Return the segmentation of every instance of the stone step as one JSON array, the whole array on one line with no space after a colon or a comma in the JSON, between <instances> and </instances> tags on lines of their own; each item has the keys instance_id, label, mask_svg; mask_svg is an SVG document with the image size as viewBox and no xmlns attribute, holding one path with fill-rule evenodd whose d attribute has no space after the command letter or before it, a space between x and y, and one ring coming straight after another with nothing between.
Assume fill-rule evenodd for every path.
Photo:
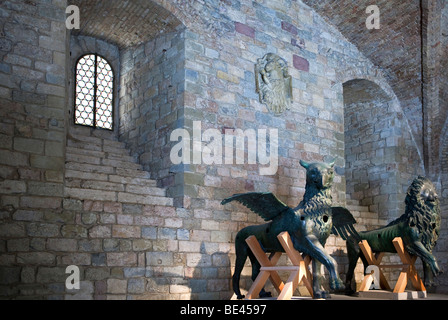
<instances>
[{"instance_id":1,"label":"stone step","mask_svg":"<svg viewBox=\"0 0 448 320\"><path fill-rule=\"evenodd\" d=\"M117 175L109 175L109 181L113 182L117 182L125 184L131 184L135 185L144 186L156 187L157 183L156 181L148 178L131 177L127 176Z\"/></svg>"},{"instance_id":2,"label":"stone step","mask_svg":"<svg viewBox=\"0 0 448 320\"><path fill-rule=\"evenodd\" d=\"M137 178L125 176L115 175L117 174L100 173L96 173L89 171L78 170L72 169L67 169L66 167L65 177L70 179L87 180L99 181L134 185L142 187L156 187L158 183L154 180L146 178Z\"/></svg>"},{"instance_id":3,"label":"stone step","mask_svg":"<svg viewBox=\"0 0 448 320\"><path fill-rule=\"evenodd\" d=\"M129 155L129 151L124 147L121 145L114 145L108 144L102 145L100 144L90 143L83 141L75 141L71 139L67 140L67 147L81 150L85 150L100 151L119 154Z\"/></svg>"},{"instance_id":4,"label":"stone step","mask_svg":"<svg viewBox=\"0 0 448 320\"><path fill-rule=\"evenodd\" d=\"M160 196L148 195L149 194L142 195L125 192L121 192L101 190L97 190L69 187L65 187L65 196L74 199L88 200L99 201L106 201L139 204L148 205L173 206L173 199L164 196Z\"/></svg>"},{"instance_id":5,"label":"stone step","mask_svg":"<svg viewBox=\"0 0 448 320\"><path fill-rule=\"evenodd\" d=\"M125 149L118 149L114 152L110 151L109 152L105 151L101 151L85 149L77 147L67 147L65 151L69 154L78 155L82 155L100 158L115 159L119 159L132 162L136 162L134 158L133 157L129 155L128 151Z\"/></svg>"},{"instance_id":6,"label":"stone step","mask_svg":"<svg viewBox=\"0 0 448 320\"><path fill-rule=\"evenodd\" d=\"M90 164L75 162L77 161L67 161L65 165L66 170L73 170L86 172L93 173L114 174L116 174L116 169L112 168L114 167L99 165Z\"/></svg>"},{"instance_id":7,"label":"stone step","mask_svg":"<svg viewBox=\"0 0 448 320\"><path fill-rule=\"evenodd\" d=\"M346 208L350 211L365 212L369 212L369 207L365 206L355 205L347 205Z\"/></svg>"},{"instance_id":8,"label":"stone step","mask_svg":"<svg viewBox=\"0 0 448 320\"><path fill-rule=\"evenodd\" d=\"M106 146L111 146L117 148L125 148L125 143L111 138L104 138L95 136L80 134L75 134L71 133L68 138L68 141L72 141L74 143L78 143L83 142L87 145Z\"/></svg>"},{"instance_id":9,"label":"stone step","mask_svg":"<svg viewBox=\"0 0 448 320\"><path fill-rule=\"evenodd\" d=\"M346 198L346 204L349 205L359 205L359 200L352 199L348 198Z\"/></svg>"},{"instance_id":10,"label":"stone step","mask_svg":"<svg viewBox=\"0 0 448 320\"><path fill-rule=\"evenodd\" d=\"M72 147L89 150L103 151L112 152L123 152L123 151L127 152L124 142L103 140L95 137L79 137L75 138L69 138L67 141L67 146ZM93 138L95 140L89 140Z\"/></svg>"},{"instance_id":11,"label":"stone step","mask_svg":"<svg viewBox=\"0 0 448 320\"><path fill-rule=\"evenodd\" d=\"M125 184L107 181L103 181L88 179L80 179L76 177L67 178L66 185L71 188L76 188L96 190L112 191L121 192L126 192L131 194L156 196L165 197L166 193L165 189L164 189L149 185Z\"/></svg>"},{"instance_id":12,"label":"stone step","mask_svg":"<svg viewBox=\"0 0 448 320\"><path fill-rule=\"evenodd\" d=\"M100 201L116 201L124 203L169 206L173 206L173 199L166 197L166 189L158 188L155 180L150 179L150 173L143 170L142 166L130 155L124 143L114 140L112 136L94 136L97 134L84 128L78 128L72 130L67 142L66 159L66 185L65 192L67 197L76 199Z\"/></svg>"},{"instance_id":13,"label":"stone step","mask_svg":"<svg viewBox=\"0 0 448 320\"><path fill-rule=\"evenodd\" d=\"M131 178L150 179L150 174L146 171L135 169L130 169L108 166L82 163L70 161L66 163L66 170L73 170L85 172L96 173L101 173L113 175L122 176L126 178Z\"/></svg>"}]
</instances>

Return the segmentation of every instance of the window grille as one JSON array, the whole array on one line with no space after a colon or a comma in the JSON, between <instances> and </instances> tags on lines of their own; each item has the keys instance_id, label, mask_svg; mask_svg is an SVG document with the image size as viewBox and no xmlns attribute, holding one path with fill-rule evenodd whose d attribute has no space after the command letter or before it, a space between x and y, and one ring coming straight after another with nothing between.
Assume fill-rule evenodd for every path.
<instances>
[{"instance_id":1,"label":"window grille","mask_svg":"<svg viewBox=\"0 0 448 320\"><path fill-rule=\"evenodd\" d=\"M83 125L98 128L113 130L113 88L114 78L113 71L109 63L103 58L96 54L88 54L81 57L78 61L76 67L75 118L75 124Z\"/></svg>"}]
</instances>

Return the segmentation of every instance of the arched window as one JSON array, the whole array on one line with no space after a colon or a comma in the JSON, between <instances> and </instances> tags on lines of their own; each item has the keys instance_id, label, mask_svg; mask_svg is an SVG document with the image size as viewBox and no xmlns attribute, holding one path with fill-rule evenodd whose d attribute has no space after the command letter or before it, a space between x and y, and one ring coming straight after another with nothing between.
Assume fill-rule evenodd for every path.
<instances>
[{"instance_id":1,"label":"arched window","mask_svg":"<svg viewBox=\"0 0 448 320\"><path fill-rule=\"evenodd\" d=\"M103 58L96 54L88 54L81 57L76 64L75 106L74 119L76 124L105 129L113 130L113 92L114 76L113 71L109 63Z\"/></svg>"}]
</instances>

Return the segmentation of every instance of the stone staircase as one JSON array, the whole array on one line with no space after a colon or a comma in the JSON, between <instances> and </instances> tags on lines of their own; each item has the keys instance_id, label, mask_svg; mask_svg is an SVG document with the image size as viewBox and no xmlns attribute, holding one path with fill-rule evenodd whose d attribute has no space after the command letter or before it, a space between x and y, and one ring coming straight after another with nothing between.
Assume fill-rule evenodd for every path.
<instances>
[{"instance_id":1,"label":"stone staircase","mask_svg":"<svg viewBox=\"0 0 448 320\"><path fill-rule=\"evenodd\" d=\"M79 127L71 129L67 140L65 172L65 196L73 199L127 203L150 205L173 206L173 199L166 196L166 190L156 186L156 181L150 179L150 173L143 170L141 165L130 155L124 143L117 141L112 133L105 131L93 131L88 128Z\"/></svg>"},{"instance_id":2,"label":"stone staircase","mask_svg":"<svg viewBox=\"0 0 448 320\"><path fill-rule=\"evenodd\" d=\"M346 208L351 212L355 219L356 219L357 223L355 227L357 231L363 231L375 229L384 226L387 222L386 220L378 218L378 213L370 212L368 206L364 206L360 205L359 201L352 199L347 194L346 204Z\"/></svg>"}]
</instances>

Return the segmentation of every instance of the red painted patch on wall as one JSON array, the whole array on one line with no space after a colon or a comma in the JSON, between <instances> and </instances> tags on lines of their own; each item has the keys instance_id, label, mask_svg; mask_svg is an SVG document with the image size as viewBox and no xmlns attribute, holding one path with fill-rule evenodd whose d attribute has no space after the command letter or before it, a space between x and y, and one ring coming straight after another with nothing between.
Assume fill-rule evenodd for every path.
<instances>
[{"instance_id":1,"label":"red painted patch on wall","mask_svg":"<svg viewBox=\"0 0 448 320\"><path fill-rule=\"evenodd\" d=\"M295 68L302 71L309 72L309 61L304 58L300 57L296 55L293 55L293 64Z\"/></svg>"},{"instance_id":2,"label":"red painted patch on wall","mask_svg":"<svg viewBox=\"0 0 448 320\"><path fill-rule=\"evenodd\" d=\"M252 28L244 24L237 22L235 22L235 30L239 33L243 34L252 38L255 38L255 29Z\"/></svg>"}]
</instances>

